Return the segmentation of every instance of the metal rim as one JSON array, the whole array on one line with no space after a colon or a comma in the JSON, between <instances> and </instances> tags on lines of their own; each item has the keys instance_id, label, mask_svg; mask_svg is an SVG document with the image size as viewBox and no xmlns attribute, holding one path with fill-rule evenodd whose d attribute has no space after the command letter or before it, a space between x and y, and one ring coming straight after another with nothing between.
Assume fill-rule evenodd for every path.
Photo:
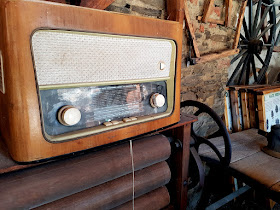
<instances>
[{"instance_id":1,"label":"metal rim","mask_svg":"<svg viewBox=\"0 0 280 210\"><path fill-rule=\"evenodd\" d=\"M193 128L192 126L191 135L195 142L194 147L198 150L200 145L202 144L206 144L207 145L215 152L219 159L221 164L225 166L228 166L231 160L231 151L232 153L231 147L231 143L229 135L227 130L222 120L221 119L211 108L204 104L197 101L189 100L181 102L181 108L188 106L192 106L198 108L198 110L193 114L196 116L200 115L202 113L206 113L215 121L219 128L219 130L215 133L219 133L222 136L224 140L225 150L225 154L226 155L222 156L219 150L208 140L203 137L199 136L194 132Z\"/></svg>"}]
</instances>

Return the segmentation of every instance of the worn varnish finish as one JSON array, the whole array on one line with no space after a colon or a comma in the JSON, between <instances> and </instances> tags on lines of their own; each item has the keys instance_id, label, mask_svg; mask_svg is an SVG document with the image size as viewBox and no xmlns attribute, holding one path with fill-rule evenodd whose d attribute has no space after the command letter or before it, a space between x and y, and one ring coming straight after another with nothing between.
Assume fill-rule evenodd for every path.
<instances>
[{"instance_id":1,"label":"worn varnish finish","mask_svg":"<svg viewBox=\"0 0 280 210\"><path fill-rule=\"evenodd\" d=\"M0 93L0 99L1 131L2 137L6 142L12 157L17 161L24 162L47 158L90 148L135 136L173 124L179 121L180 115L180 78L181 60L182 24L178 22L153 19L149 18L132 16L102 11L79 7L40 1L14 1L2 0L0 7L0 28L2 40L0 48L3 53L6 94ZM177 44L176 79L175 107L172 115L165 118L156 120L139 125L135 125L104 133L90 136L84 138L62 143L50 143L45 140L42 134L39 106L34 71L30 46L30 36L36 28L51 28L67 30L88 31L149 37L162 38L175 40Z\"/></svg>"},{"instance_id":2,"label":"worn varnish finish","mask_svg":"<svg viewBox=\"0 0 280 210\"><path fill-rule=\"evenodd\" d=\"M279 178L280 170L279 166L280 164L280 159L272 157L261 151L261 148L267 145L266 137L259 135L257 129L251 129L232 134L230 134L232 145L232 159L228 169L232 174L235 177L243 181L253 187L263 190L269 197L277 202L280 202L280 176ZM216 156L213 151L209 150L208 147L201 147L199 151L200 155L209 159L218 160ZM225 145L222 145L223 139L220 137L210 140L222 153Z\"/></svg>"},{"instance_id":3,"label":"worn varnish finish","mask_svg":"<svg viewBox=\"0 0 280 210\"><path fill-rule=\"evenodd\" d=\"M131 172L131 160L130 147L128 142L111 147L107 147L95 152L89 151L82 155L77 153L75 157L66 157L69 159L61 160L57 163L64 165L66 174L68 169L69 174L73 169L71 165L72 163L74 168L76 164L80 164L82 166L86 168L90 165L95 166L91 169L95 172L90 175L94 178L94 185L96 185L123 175ZM162 135L153 135L155 136L141 138L137 140L133 141L134 163L135 169L140 169L156 163L167 159L171 155L171 150L169 142L167 138ZM3 147L0 147L0 174L6 173L32 167L39 164L45 164L48 171L49 167L51 167L53 171L56 166L42 162L34 164L29 164L21 165L13 161ZM53 158L49 162L55 162ZM90 168L87 169L90 171ZM100 168L100 170L96 169Z\"/></svg>"},{"instance_id":4,"label":"worn varnish finish","mask_svg":"<svg viewBox=\"0 0 280 210\"><path fill-rule=\"evenodd\" d=\"M45 205L37 208L36 209L78 209L112 209L133 199L133 174L129 174L127 175L113 180L81 192ZM134 186L135 198L139 197L168 183L171 177L170 170L166 162L162 162L135 172L134 175Z\"/></svg>"},{"instance_id":5,"label":"worn varnish finish","mask_svg":"<svg viewBox=\"0 0 280 210\"><path fill-rule=\"evenodd\" d=\"M166 187L162 187L155 190L137 198L134 201L134 206L132 201L126 203L120 206L115 208L114 210L130 210L134 208L134 210L144 210L142 209L156 210L161 209L165 207L169 204L170 200L169 192L168 191Z\"/></svg>"},{"instance_id":6,"label":"worn varnish finish","mask_svg":"<svg viewBox=\"0 0 280 210\"><path fill-rule=\"evenodd\" d=\"M132 173L132 166L130 148L128 141L127 143L73 158L57 161L28 169L0 175L0 199L1 207L10 208L27 208L34 207L48 203L94 187L128 174ZM136 171L154 165L167 159L171 153L168 139L160 135L143 139L133 141L133 152L134 168Z\"/></svg>"}]
</instances>

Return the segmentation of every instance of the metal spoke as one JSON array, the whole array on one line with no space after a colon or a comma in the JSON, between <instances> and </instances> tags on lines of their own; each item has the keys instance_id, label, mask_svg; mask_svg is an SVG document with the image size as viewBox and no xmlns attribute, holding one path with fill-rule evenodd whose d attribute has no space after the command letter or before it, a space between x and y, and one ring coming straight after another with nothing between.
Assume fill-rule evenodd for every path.
<instances>
[{"instance_id":1,"label":"metal spoke","mask_svg":"<svg viewBox=\"0 0 280 210\"><path fill-rule=\"evenodd\" d=\"M242 25L245 33L245 37L247 38L248 41L250 38L250 36L248 30L247 24L245 18L243 20L243 25Z\"/></svg>"},{"instance_id":2,"label":"metal spoke","mask_svg":"<svg viewBox=\"0 0 280 210\"><path fill-rule=\"evenodd\" d=\"M241 52L231 60L230 64L232 64L236 61L248 51L246 49L242 49L244 50L241 50Z\"/></svg>"},{"instance_id":3,"label":"metal spoke","mask_svg":"<svg viewBox=\"0 0 280 210\"><path fill-rule=\"evenodd\" d=\"M247 37L244 37L240 32L240 38L244 41L249 41L245 38Z\"/></svg>"},{"instance_id":4,"label":"metal spoke","mask_svg":"<svg viewBox=\"0 0 280 210\"><path fill-rule=\"evenodd\" d=\"M245 69L246 69L248 61L248 59L250 55L249 54L246 56L245 63L243 65L241 72L239 76L238 83L237 84L239 85L241 83Z\"/></svg>"},{"instance_id":5,"label":"metal spoke","mask_svg":"<svg viewBox=\"0 0 280 210\"><path fill-rule=\"evenodd\" d=\"M249 15L248 13L249 19L249 34L252 34L252 29L253 23L252 21L253 17L252 19L253 13L253 1L251 0L249 0Z\"/></svg>"},{"instance_id":6,"label":"metal spoke","mask_svg":"<svg viewBox=\"0 0 280 210\"><path fill-rule=\"evenodd\" d=\"M254 55L252 55L251 57L252 71L254 76L254 80L256 83L257 79L256 69Z\"/></svg>"},{"instance_id":7,"label":"metal spoke","mask_svg":"<svg viewBox=\"0 0 280 210\"><path fill-rule=\"evenodd\" d=\"M234 79L238 73L240 68L244 62L248 54L249 53L245 53L241 59L236 67L227 83L227 86L229 86Z\"/></svg>"},{"instance_id":8,"label":"metal spoke","mask_svg":"<svg viewBox=\"0 0 280 210\"><path fill-rule=\"evenodd\" d=\"M265 65L264 61L262 59L259 54L255 54L258 59L262 64L263 65Z\"/></svg>"},{"instance_id":9,"label":"metal spoke","mask_svg":"<svg viewBox=\"0 0 280 210\"><path fill-rule=\"evenodd\" d=\"M251 62L247 62L247 67L246 76L245 85L248 85L249 84L250 70L250 66ZM250 61L252 55L250 53L248 59Z\"/></svg>"},{"instance_id":10,"label":"metal spoke","mask_svg":"<svg viewBox=\"0 0 280 210\"><path fill-rule=\"evenodd\" d=\"M251 34L255 34L256 32L256 27L259 19L261 6L262 4L262 0L259 0L255 16L255 18L253 26L253 33Z\"/></svg>"},{"instance_id":11,"label":"metal spoke","mask_svg":"<svg viewBox=\"0 0 280 210\"><path fill-rule=\"evenodd\" d=\"M264 11L264 12L257 28L255 32L252 36L252 37L256 37L258 34L258 33L260 30L262 26L263 25L269 11L270 11L271 7L267 7Z\"/></svg>"},{"instance_id":12,"label":"metal spoke","mask_svg":"<svg viewBox=\"0 0 280 210\"><path fill-rule=\"evenodd\" d=\"M262 32L256 39L259 40L261 37L265 35L266 32L267 34L268 30L270 30L272 28L273 24L271 24L265 28Z\"/></svg>"}]
</instances>

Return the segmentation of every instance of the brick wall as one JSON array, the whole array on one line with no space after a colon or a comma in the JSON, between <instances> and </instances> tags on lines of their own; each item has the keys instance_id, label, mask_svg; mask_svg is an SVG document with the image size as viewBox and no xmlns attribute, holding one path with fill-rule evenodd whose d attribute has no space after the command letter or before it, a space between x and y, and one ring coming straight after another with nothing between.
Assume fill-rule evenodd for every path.
<instances>
[{"instance_id":1,"label":"brick wall","mask_svg":"<svg viewBox=\"0 0 280 210\"><path fill-rule=\"evenodd\" d=\"M224 88L227 81L228 73L228 68L230 64L230 58L226 58L192 66L187 67L186 63L186 59L188 55L187 37L184 35L182 58L182 66L181 99L182 101L190 99L199 101L207 104L217 112L219 116L223 116L224 103ZM232 25L228 28L223 27L215 24L208 24L200 23L196 19L197 15L202 15L203 11L204 0L188 0L188 5L190 14L195 31L199 49L202 55L203 54L229 48L233 42L234 32L233 28L238 17L239 5L239 0L233 0L233 8ZM120 12L135 15L166 19L166 15L165 0L117 0L105 10ZM215 129L215 125L211 122L207 116L203 116L197 124L196 122L196 128L199 128L199 133L202 135L206 135ZM223 0L215 0L215 7L211 15L211 18L224 18L223 4ZM187 108L182 109L182 113L189 113L193 112L193 109Z\"/></svg>"}]
</instances>

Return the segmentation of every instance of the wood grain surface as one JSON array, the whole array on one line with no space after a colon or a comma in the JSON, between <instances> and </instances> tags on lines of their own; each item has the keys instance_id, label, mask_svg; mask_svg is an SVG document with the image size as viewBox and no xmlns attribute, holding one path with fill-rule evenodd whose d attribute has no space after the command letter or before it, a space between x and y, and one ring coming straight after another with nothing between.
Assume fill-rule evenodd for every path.
<instances>
[{"instance_id":1,"label":"wood grain surface","mask_svg":"<svg viewBox=\"0 0 280 210\"><path fill-rule=\"evenodd\" d=\"M182 40L182 25L178 22L139 17L80 7L43 1L24 1L2 0L0 7L0 29L3 40L0 44L0 49L3 53L3 58L6 90L5 94L0 93L0 100L5 103L0 103L0 113L1 117L0 124L2 137L6 142L9 152L14 160L21 162L26 162L48 158L87 149L143 134L178 122L180 118L180 79ZM170 116L145 123L124 127L120 129L86 137L71 141L60 143L51 143L45 140L42 134L40 111L37 90L30 46L30 36L37 28L46 28L105 33L160 38L175 40L177 45L176 68L176 77L175 106L173 112Z\"/></svg>"},{"instance_id":2,"label":"wood grain surface","mask_svg":"<svg viewBox=\"0 0 280 210\"><path fill-rule=\"evenodd\" d=\"M267 195L277 202L280 202L280 169L279 167L280 163L280 159L270 156L265 153L261 151L262 147L267 146L267 141L265 136L259 135L257 129L251 129L231 134L230 135L232 146L232 157L231 162L228 169L231 173L235 177L242 180L246 183L253 187L260 189L267 193ZM208 146L204 146L200 148L199 153L204 157L216 160L219 160L214 153ZM219 150L223 155L224 151L223 139L221 137L217 137L210 140Z\"/></svg>"},{"instance_id":3,"label":"wood grain surface","mask_svg":"<svg viewBox=\"0 0 280 210\"><path fill-rule=\"evenodd\" d=\"M1 206L8 208L12 207L25 208L33 207L54 201L73 194L82 191L128 174L132 172L132 166L129 142L124 144L85 155L58 161L19 171L0 175L0 200ZM162 138L162 135L159 135L155 138L151 137L137 140L133 142L133 150L134 170L140 170L166 160L170 154L170 144L166 137Z\"/></svg>"},{"instance_id":4,"label":"wood grain surface","mask_svg":"<svg viewBox=\"0 0 280 210\"><path fill-rule=\"evenodd\" d=\"M114 210L130 210L134 208L136 210L141 210L145 209L154 210L162 209L168 205L170 201L170 198L169 193L166 187L161 187L144 195L139 197L134 200L134 205L133 207L133 202L131 201L124 204L115 208Z\"/></svg>"},{"instance_id":5,"label":"wood grain surface","mask_svg":"<svg viewBox=\"0 0 280 210\"><path fill-rule=\"evenodd\" d=\"M168 183L171 177L170 170L166 162L162 162L135 172L134 175L134 186L133 183L133 174L129 174L119 178L103 184L75 194L53 202L37 208L36 209L92 209L111 209L123 204L133 199L133 190L134 188L135 198L137 198Z\"/></svg>"}]
</instances>

